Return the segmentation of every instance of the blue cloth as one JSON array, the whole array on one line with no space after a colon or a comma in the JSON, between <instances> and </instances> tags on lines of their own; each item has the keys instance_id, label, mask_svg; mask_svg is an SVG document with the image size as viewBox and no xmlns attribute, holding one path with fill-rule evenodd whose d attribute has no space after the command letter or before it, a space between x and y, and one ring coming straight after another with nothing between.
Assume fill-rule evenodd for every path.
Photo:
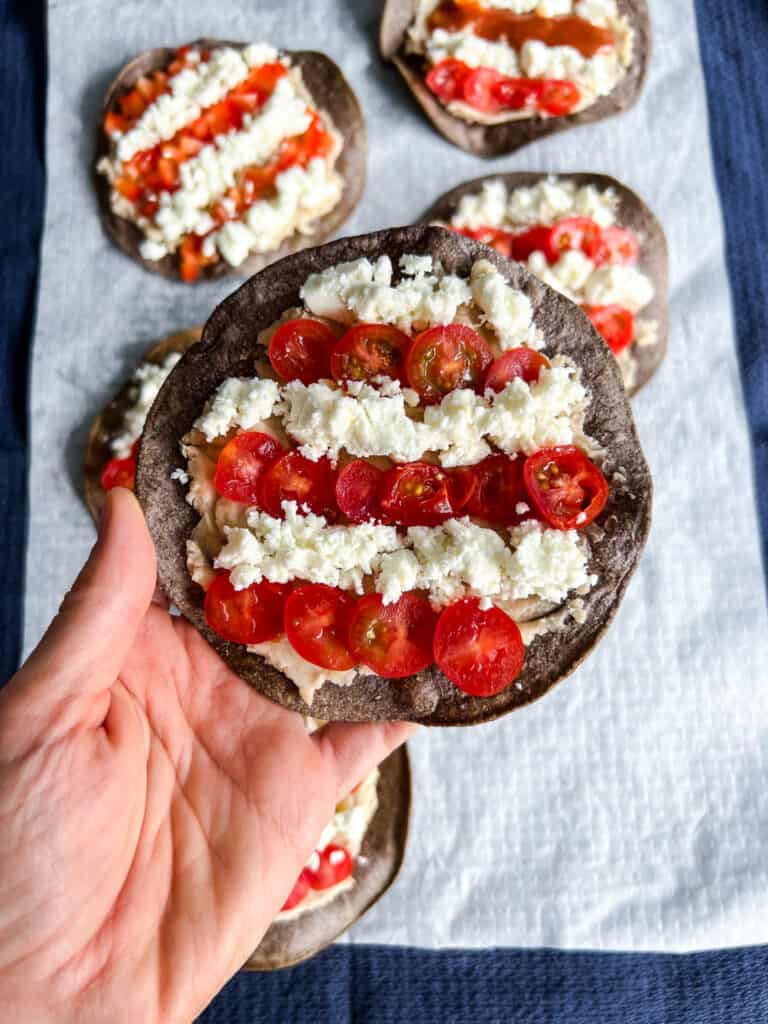
<instances>
[{"instance_id":1,"label":"blue cloth","mask_svg":"<svg viewBox=\"0 0 768 1024\"><path fill-rule=\"evenodd\" d=\"M407 948L340 945L293 969L268 975L240 974L231 981L200 1019L208 1024L348 1024L380 1024L466 1022L475 1024L751 1024L768 1021L768 947L684 956L601 954L513 950L429 952ZM23 553L26 528L26 392L44 198L43 138L45 73L44 6L41 0L0 0L0 333L0 680L9 677L18 662L21 631ZM765 326L764 297L768 292L768 251L763 236L768 223L768 203L761 178L768 151L768 71L763 59L768 50L768 9L763 0L724 4L719 0L696 0L710 104L713 154L724 207L728 254L747 409L755 443L755 462L764 539L768 539L768 333Z\"/></svg>"}]
</instances>

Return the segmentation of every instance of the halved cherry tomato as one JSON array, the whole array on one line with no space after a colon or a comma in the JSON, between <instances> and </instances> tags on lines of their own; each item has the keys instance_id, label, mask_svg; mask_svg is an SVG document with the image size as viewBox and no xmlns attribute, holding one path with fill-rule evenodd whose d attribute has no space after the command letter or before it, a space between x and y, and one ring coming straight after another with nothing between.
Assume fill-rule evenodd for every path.
<instances>
[{"instance_id":1,"label":"halved cherry tomato","mask_svg":"<svg viewBox=\"0 0 768 1024\"><path fill-rule=\"evenodd\" d=\"M335 488L336 501L341 512L354 523L380 521L383 515L379 498L384 472L376 466L362 459L357 459L345 466L338 475Z\"/></svg>"},{"instance_id":2,"label":"halved cherry tomato","mask_svg":"<svg viewBox=\"0 0 768 1024\"><path fill-rule=\"evenodd\" d=\"M550 365L548 359L536 350L528 347L511 348L494 361L487 370L483 386L483 390L491 389L497 392L502 391L510 381L519 378L529 383L533 383L539 379L541 369Z\"/></svg>"},{"instance_id":3,"label":"halved cherry tomato","mask_svg":"<svg viewBox=\"0 0 768 1024\"><path fill-rule=\"evenodd\" d=\"M557 261L558 256L552 245L552 227L537 226L512 237L512 258L521 262L526 262L532 253L536 251L543 251L549 263Z\"/></svg>"},{"instance_id":4,"label":"halved cherry tomato","mask_svg":"<svg viewBox=\"0 0 768 1024\"><path fill-rule=\"evenodd\" d=\"M492 114L499 113L504 109L504 105L499 96L499 88L505 80L505 76L495 70L484 67L478 67L471 70L462 82L462 97L464 101L475 109L484 113Z\"/></svg>"},{"instance_id":5,"label":"halved cherry tomato","mask_svg":"<svg viewBox=\"0 0 768 1024\"><path fill-rule=\"evenodd\" d=\"M313 857L306 869L311 888L315 890L324 890L340 883L350 876L354 868L354 859L347 849L338 845L330 844L321 851L316 851L317 863L315 867Z\"/></svg>"},{"instance_id":6,"label":"halved cherry tomato","mask_svg":"<svg viewBox=\"0 0 768 1024\"><path fill-rule=\"evenodd\" d=\"M217 493L230 500L247 504L256 504L259 499L257 484L260 477L267 467L281 455L284 450L278 441L269 435L258 431L249 431L238 434L227 443L221 451L217 460L213 483Z\"/></svg>"},{"instance_id":7,"label":"halved cherry tomato","mask_svg":"<svg viewBox=\"0 0 768 1024\"><path fill-rule=\"evenodd\" d=\"M284 380L298 380L308 385L322 378L330 378L330 356L337 339L328 326L318 321L306 318L289 320L280 326L271 338L268 351L270 361L276 373Z\"/></svg>"},{"instance_id":8,"label":"halved cherry tomato","mask_svg":"<svg viewBox=\"0 0 768 1024\"><path fill-rule=\"evenodd\" d=\"M523 667L525 650L518 626L508 615L495 606L483 611L477 598L468 598L449 605L439 616L434 639L435 661L442 672L460 689L473 696L488 697L499 693L513 682Z\"/></svg>"},{"instance_id":9,"label":"halved cherry tomato","mask_svg":"<svg viewBox=\"0 0 768 1024\"><path fill-rule=\"evenodd\" d=\"M507 258L512 258L512 234L502 229L499 229L488 226L482 226L476 229L464 228L454 229L466 236L480 241L490 246Z\"/></svg>"},{"instance_id":10,"label":"halved cherry tomato","mask_svg":"<svg viewBox=\"0 0 768 1024\"><path fill-rule=\"evenodd\" d=\"M546 79L539 82L537 105L538 110L554 116L563 116L571 112L578 103L581 98L580 90L575 83L564 80L552 80Z\"/></svg>"},{"instance_id":11,"label":"halved cherry tomato","mask_svg":"<svg viewBox=\"0 0 768 1024\"><path fill-rule=\"evenodd\" d=\"M432 645L437 616L426 599L413 593L405 593L394 603L385 606L380 594L371 594L358 599L349 626L349 650L354 658L384 678L403 678L424 669L433 663Z\"/></svg>"},{"instance_id":12,"label":"halved cherry tomato","mask_svg":"<svg viewBox=\"0 0 768 1024\"><path fill-rule=\"evenodd\" d=\"M123 459L113 458L106 464L101 476L101 487L105 492L117 487L123 487L134 491L135 481L136 461L135 456L131 455Z\"/></svg>"},{"instance_id":13,"label":"halved cherry tomato","mask_svg":"<svg viewBox=\"0 0 768 1024\"><path fill-rule=\"evenodd\" d=\"M624 265L636 262L639 252L639 242L634 233L621 227L614 226L605 228L601 232L599 241L591 258L598 264L620 264Z\"/></svg>"},{"instance_id":14,"label":"halved cherry tomato","mask_svg":"<svg viewBox=\"0 0 768 1024\"><path fill-rule=\"evenodd\" d=\"M409 384L418 392L423 402L430 404L437 403L448 393L458 388L480 389L484 374L493 357L487 342L473 329L465 325L453 323L428 329L415 337L406 357L406 373Z\"/></svg>"},{"instance_id":15,"label":"halved cherry tomato","mask_svg":"<svg viewBox=\"0 0 768 1024\"><path fill-rule=\"evenodd\" d=\"M265 580L238 591L234 588L227 572L219 572L206 592L204 607L205 619L210 628L225 640L240 644L255 644L273 639L283 632L284 606L290 590L290 585L273 583Z\"/></svg>"},{"instance_id":16,"label":"halved cherry tomato","mask_svg":"<svg viewBox=\"0 0 768 1024\"><path fill-rule=\"evenodd\" d=\"M581 450L573 446L559 446L542 449L525 460L523 478L531 503L548 524L559 530L581 529L593 522L605 507L609 494L609 485L602 473Z\"/></svg>"},{"instance_id":17,"label":"halved cherry tomato","mask_svg":"<svg viewBox=\"0 0 768 1024\"><path fill-rule=\"evenodd\" d=\"M538 82L529 79L505 77L495 88L495 95L503 109L518 110L530 109L535 110L538 104L539 90Z\"/></svg>"},{"instance_id":18,"label":"halved cherry tomato","mask_svg":"<svg viewBox=\"0 0 768 1024\"><path fill-rule=\"evenodd\" d=\"M591 259L596 250L601 238L601 229L595 221L587 217L575 216L562 219L555 224L551 230L551 247L559 258L565 252L571 250L581 250Z\"/></svg>"},{"instance_id":19,"label":"halved cherry tomato","mask_svg":"<svg viewBox=\"0 0 768 1024\"><path fill-rule=\"evenodd\" d=\"M634 318L632 313L626 308L616 305L582 307L585 312L611 349L617 355L631 343L634 337Z\"/></svg>"},{"instance_id":20,"label":"halved cherry tomato","mask_svg":"<svg viewBox=\"0 0 768 1024\"><path fill-rule=\"evenodd\" d=\"M299 875L290 894L281 908L281 911L287 911L292 909L303 901L310 889L310 875L306 866Z\"/></svg>"},{"instance_id":21,"label":"halved cherry tomato","mask_svg":"<svg viewBox=\"0 0 768 1024\"><path fill-rule=\"evenodd\" d=\"M454 512L450 496L448 474L437 466L421 462L415 462L393 467L385 473L381 484L380 499L382 509L390 521L404 526L436 525L452 517Z\"/></svg>"},{"instance_id":22,"label":"halved cherry tomato","mask_svg":"<svg viewBox=\"0 0 768 1024\"><path fill-rule=\"evenodd\" d=\"M459 467L447 471L449 496L454 515L458 515L464 512L471 500L477 488L477 481L474 471L474 467Z\"/></svg>"},{"instance_id":23,"label":"halved cherry tomato","mask_svg":"<svg viewBox=\"0 0 768 1024\"><path fill-rule=\"evenodd\" d=\"M394 327L388 325L359 323L349 329L334 346L330 359L330 373L336 381L351 380L369 380L377 376L385 376L395 379L402 379L405 355L411 343L410 337Z\"/></svg>"},{"instance_id":24,"label":"halved cherry tomato","mask_svg":"<svg viewBox=\"0 0 768 1024\"><path fill-rule=\"evenodd\" d=\"M307 584L295 589L285 603L284 623L286 636L296 652L310 663L332 670L348 670L356 664L347 647L348 626L355 602L352 596L336 588L322 584Z\"/></svg>"},{"instance_id":25,"label":"halved cherry tomato","mask_svg":"<svg viewBox=\"0 0 768 1024\"><path fill-rule=\"evenodd\" d=\"M260 474L258 482L258 504L261 509L277 518L283 518L282 502L295 501L300 510L306 508L318 515L327 515L335 510L335 473L329 459L322 458L315 462L302 456L298 451L292 450L281 456L273 462Z\"/></svg>"},{"instance_id":26,"label":"halved cherry tomato","mask_svg":"<svg viewBox=\"0 0 768 1024\"><path fill-rule=\"evenodd\" d=\"M469 515L486 520L497 525L516 525L526 518L531 518L530 514L520 515L516 510L517 505L522 502L528 503L528 498L523 481L523 467L524 461L522 457L512 458L501 453L488 456L472 468L476 479L476 488L466 509Z\"/></svg>"},{"instance_id":27,"label":"halved cherry tomato","mask_svg":"<svg viewBox=\"0 0 768 1024\"><path fill-rule=\"evenodd\" d=\"M446 59L435 65L428 73L426 77L426 83L429 89L445 104L463 98L463 84L471 69L461 61L454 59Z\"/></svg>"}]
</instances>

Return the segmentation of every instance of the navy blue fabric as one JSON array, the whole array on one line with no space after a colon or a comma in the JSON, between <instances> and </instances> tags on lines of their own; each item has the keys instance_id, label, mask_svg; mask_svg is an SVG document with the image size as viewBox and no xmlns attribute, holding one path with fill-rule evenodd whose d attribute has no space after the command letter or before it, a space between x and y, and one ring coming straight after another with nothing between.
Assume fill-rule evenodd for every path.
<instances>
[{"instance_id":1,"label":"navy blue fabric","mask_svg":"<svg viewBox=\"0 0 768 1024\"><path fill-rule=\"evenodd\" d=\"M378 1024L470 1022L474 1024L758 1024L768 1021L768 947L685 956L625 955L511 950L429 952L407 948L338 946L291 970L266 975L238 974L200 1018L206 1024L353 1024ZM27 518L25 401L44 196L43 138L45 69L43 0L0 0L0 425L0 681L15 669L20 646L23 554ZM768 540L768 339L763 300L768 293L768 250L763 239L768 222L768 202L760 175L766 166L768 119L768 7L764 0L696 0L710 103L713 153L724 206L730 271L747 407L755 443L755 461L764 538Z\"/></svg>"}]
</instances>

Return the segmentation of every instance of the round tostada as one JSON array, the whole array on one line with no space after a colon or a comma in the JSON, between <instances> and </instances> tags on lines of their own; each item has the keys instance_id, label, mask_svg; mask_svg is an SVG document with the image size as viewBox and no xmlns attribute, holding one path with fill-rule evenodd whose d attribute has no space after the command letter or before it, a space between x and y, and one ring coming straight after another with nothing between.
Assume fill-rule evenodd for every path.
<instances>
[{"instance_id":1,"label":"round tostada","mask_svg":"<svg viewBox=\"0 0 768 1024\"><path fill-rule=\"evenodd\" d=\"M650 523L652 485L615 358L579 307L482 243L426 224L344 239L288 258L259 273L218 306L204 328L203 338L174 368L149 413L139 450L136 487L157 549L160 582L172 601L244 680L286 707L327 720L413 720L428 724L471 724L491 719L537 699L578 665L607 629L641 553Z\"/></svg>"},{"instance_id":2,"label":"round tostada","mask_svg":"<svg viewBox=\"0 0 768 1024\"><path fill-rule=\"evenodd\" d=\"M513 172L479 178L459 185L441 196L426 213L422 220L442 225L489 244L504 256L525 263L530 271L583 308L616 356L628 393L632 396L652 377L666 355L668 339L668 250L663 227L644 201L626 186L610 176L588 173L547 174L532 172Z\"/></svg>"},{"instance_id":3,"label":"round tostada","mask_svg":"<svg viewBox=\"0 0 768 1024\"><path fill-rule=\"evenodd\" d=\"M102 221L108 234L121 249L151 271L189 282L229 274L250 275L278 258L323 241L342 225L361 198L365 180L366 136L363 116L356 98L338 66L322 53L280 51L265 43L250 44L201 39L179 49L159 48L144 52L121 69L106 95L98 136L95 176Z\"/></svg>"},{"instance_id":4,"label":"round tostada","mask_svg":"<svg viewBox=\"0 0 768 1024\"><path fill-rule=\"evenodd\" d=\"M435 128L454 144L476 155L488 157L508 153L547 134L605 118L629 108L640 94L649 57L651 40L649 13L644 0L395 0L386 0L380 30L381 55L393 62Z\"/></svg>"},{"instance_id":5,"label":"round tostada","mask_svg":"<svg viewBox=\"0 0 768 1024\"><path fill-rule=\"evenodd\" d=\"M401 867L406 847L411 797L411 776L406 748L402 747L393 753L338 804L333 818L324 831L312 856L298 878L282 909L245 965L246 969L265 970L287 967L313 956L335 940L358 920L392 885Z\"/></svg>"},{"instance_id":6,"label":"round tostada","mask_svg":"<svg viewBox=\"0 0 768 1024\"><path fill-rule=\"evenodd\" d=\"M195 327L171 334L147 350L131 377L95 419L89 432L83 463L83 493L86 504L95 522L99 521L106 491L117 486L134 489L136 452L147 413L166 378L186 350L201 338L202 327Z\"/></svg>"}]
</instances>

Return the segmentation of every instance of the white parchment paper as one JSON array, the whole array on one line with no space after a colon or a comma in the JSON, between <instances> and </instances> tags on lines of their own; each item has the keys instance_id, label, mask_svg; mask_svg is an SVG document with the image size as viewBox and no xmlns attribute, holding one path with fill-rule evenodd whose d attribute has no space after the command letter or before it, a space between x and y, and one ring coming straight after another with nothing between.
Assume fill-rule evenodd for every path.
<instances>
[{"instance_id":1,"label":"white parchment paper","mask_svg":"<svg viewBox=\"0 0 768 1024\"><path fill-rule=\"evenodd\" d=\"M123 60L152 45L177 44L200 35L268 40L292 48L322 48L341 64L361 99L370 131L369 187L347 233L407 223L450 185L496 169L592 170L614 174L645 195L667 228L672 256L672 337L668 361L634 405L656 485L655 522L647 552L608 638L575 676L538 704L497 723L469 730L423 731L411 745L415 772L414 816L406 866L396 886L351 933L351 941L470 946L504 945L676 950L768 941L768 696L768 637L747 439L733 338L721 223L708 150L705 100L691 0L652 0L656 45L648 86L638 107L626 115L553 137L512 157L485 162L462 153L433 132L392 69L382 66L375 50L379 5L375 0L198 0L194 4L165 0L60 0L51 3L47 223L32 385L31 517L26 605L26 646L36 642L90 548L95 533L79 498L81 457L87 425L147 345L168 332L202 321L233 283L185 288L144 272L112 247L100 230L89 175L97 110L110 77Z\"/></svg>"}]
</instances>

